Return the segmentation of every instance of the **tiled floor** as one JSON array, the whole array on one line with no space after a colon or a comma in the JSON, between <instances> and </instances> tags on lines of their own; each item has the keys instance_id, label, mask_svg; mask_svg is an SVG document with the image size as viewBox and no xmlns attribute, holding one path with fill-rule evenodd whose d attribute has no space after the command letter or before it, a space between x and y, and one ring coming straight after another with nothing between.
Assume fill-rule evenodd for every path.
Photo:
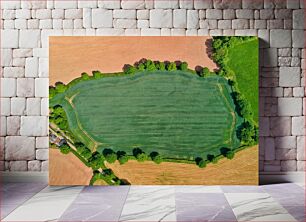
<instances>
[{"instance_id":1,"label":"tiled floor","mask_svg":"<svg viewBox=\"0 0 306 222\"><path fill-rule=\"evenodd\" d=\"M1 185L1 218L5 221L107 221L185 221L255 221L305 221L305 185L292 183L258 186L150 186L90 187L75 186L71 187L50 187L45 184L35 183L7 183Z\"/></svg>"}]
</instances>

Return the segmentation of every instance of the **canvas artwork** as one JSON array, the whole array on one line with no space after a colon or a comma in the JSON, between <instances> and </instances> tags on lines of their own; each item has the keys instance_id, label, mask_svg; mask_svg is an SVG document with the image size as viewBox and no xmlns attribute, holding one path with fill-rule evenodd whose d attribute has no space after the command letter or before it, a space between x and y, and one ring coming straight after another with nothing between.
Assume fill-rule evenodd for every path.
<instances>
[{"instance_id":1,"label":"canvas artwork","mask_svg":"<svg viewBox=\"0 0 306 222\"><path fill-rule=\"evenodd\" d=\"M50 37L49 42L50 73L49 102L49 126L50 146L49 181L50 185L222 185L230 184L251 185L258 184L258 38L248 36L232 37L109 37Z\"/></svg>"}]
</instances>

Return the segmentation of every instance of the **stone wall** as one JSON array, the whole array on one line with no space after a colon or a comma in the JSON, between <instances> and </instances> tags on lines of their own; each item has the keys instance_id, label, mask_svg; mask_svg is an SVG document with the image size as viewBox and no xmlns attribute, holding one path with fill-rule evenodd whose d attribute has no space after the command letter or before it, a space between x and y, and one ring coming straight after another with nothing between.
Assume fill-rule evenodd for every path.
<instances>
[{"instance_id":1,"label":"stone wall","mask_svg":"<svg viewBox=\"0 0 306 222\"><path fill-rule=\"evenodd\" d=\"M160 0L125 0L85 1L15 1L1 1L1 117L1 141L0 166L1 170L20 171L47 171L48 165L48 36L57 35L140 35L144 36L181 35L257 35L261 38L260 51L260 171L301 171L305 169L305 106L304 91L305 81L304 77L305 69L304 31L304 0L172 0L168 1Z\"/></svg>"}]
</instances>

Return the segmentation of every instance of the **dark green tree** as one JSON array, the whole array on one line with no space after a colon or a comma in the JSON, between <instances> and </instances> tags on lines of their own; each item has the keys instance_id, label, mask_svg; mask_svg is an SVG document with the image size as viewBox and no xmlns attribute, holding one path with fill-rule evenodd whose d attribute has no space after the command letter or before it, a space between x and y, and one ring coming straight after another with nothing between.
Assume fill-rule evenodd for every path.
<instances>
[{"instance_id":1,"label":"dark green tree","mask_svg":"<svg viewBox=\"0 0 306 222\"><path fill-rule=\"evenodd\" d=\"M152 160L153 161L158 164L160 164L162 162L162 158L160 154L159 153L154 151L155 152L152 152L151 151L150 156Z\"/></svg>"},{"instance_id":2,"label":"dark green tree","mask_svg":"<svg viewBox=\"0 0 306 222\"><path fill-rule=\"evenodd\" d=\"M66 143L60 146L60 152L64 154L68 154L71 150L70 146Z\"/></svg>"},{"instance_id":3,"label":"dark green tree","mask_svg":"<svg viewBox=\"0 0 306 222\"><path fill-rule=\"evenodd\" d=\"M84 80L88 80L90 78L89 75L85 72L84 71L81 75L81 78Z\"/></svg>"},{"instance_id":4,"label":"dark green tree","mask_svg":"<svg viewBox=\"0 0 306 222\"><path fill-rule=\"evenodd\" d=\"M173 71L177 70L176 64L173 62L172 62L168 65L167 70L169 71Z\"/></svg>"},{"instance_id":5,"label":"dark green tree","mask_svg":"<svg viewBox=\"0 0 306 222\"><path fill-rule=\"evenodd\" d=\"M103 74L99 71L92 71L93 76L95 79L99 79L100 78L104 76L102 76Z\"/></svg>"},{"instance_id":6,"label":"dark green tree","mask_svg":"<svg viewBox=\"0 0 306 222\"><path fill-rule=\"evenodd\" d=\"M189 70L188 69L188 63L186 62L182 62L180 65L180 70L185 71Z\"/></svg>"},{"instance_id":7,"label":"dark green tree","mask_svg":"<svg viewBox=\"0 0 306 222\"><path fill-rule=\"evenodd\" d=\"M205 168L206 166L206 161L202 159L202 160L199 161L198 166L201 168Z\"/></svg>"}]
</instances>

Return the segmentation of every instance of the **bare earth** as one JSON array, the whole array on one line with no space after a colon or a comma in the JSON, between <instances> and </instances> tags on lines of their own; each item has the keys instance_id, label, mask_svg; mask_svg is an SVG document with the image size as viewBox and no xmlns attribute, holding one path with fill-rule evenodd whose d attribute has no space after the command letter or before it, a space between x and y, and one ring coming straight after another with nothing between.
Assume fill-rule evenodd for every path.
<instances>
[{"instance_id":1,"label":"bare earth","mask_svg":"<svg viewBox=\"0 0 306 222\"><path fill-rule=\"evenodd\" d=\"M254 146L236 153L236 154L234 159L230 160L224 158L219 161L218 164L209 164L206 168L202 169L194 165L190 164L172 163L166 162L158 165L152 162L148 162L140 163L135 160L130 161L122 166L117 162L113 164L107 164L107 167L111 168L118 177L122 179L127 179L131 184L144 185L258 185L258 146Z\"/></svg>"},{"instance_id":2,"label":"bare earth","mask_svg":"<svg viewBox=\"0 0 306 222\"><path fill-rule=\"evenodd\" d=\"M50 148L49 151L50 160L49 163L49 185L89 185L90 180L92 176L92 169L84 165L74 154L70 153L66 155L61 153L58 149L54 149Z\"/></svg>"},{"instance_id":3,"label":"bare earth","mask_svg":"<svg viewBox=\"0 0 306 222\"><path fill-rule=\"evenodd\" d=\"M186 61L192 69L198 65L207 67L211 70L217 69L216 65L208 56L206 41L212 39L209 37L123 37L118 36L98 37L53 37L49 37L50 48L49 49L50 85L54 85L55 82L59 81L67 83L79 76L82 72L86 72L90 74L94 70L99 70L105 73L120 72L124 64L132 64L142 58L164 61L164 60L173 61L177 60Z\"/></svg>"}]
</instances>

